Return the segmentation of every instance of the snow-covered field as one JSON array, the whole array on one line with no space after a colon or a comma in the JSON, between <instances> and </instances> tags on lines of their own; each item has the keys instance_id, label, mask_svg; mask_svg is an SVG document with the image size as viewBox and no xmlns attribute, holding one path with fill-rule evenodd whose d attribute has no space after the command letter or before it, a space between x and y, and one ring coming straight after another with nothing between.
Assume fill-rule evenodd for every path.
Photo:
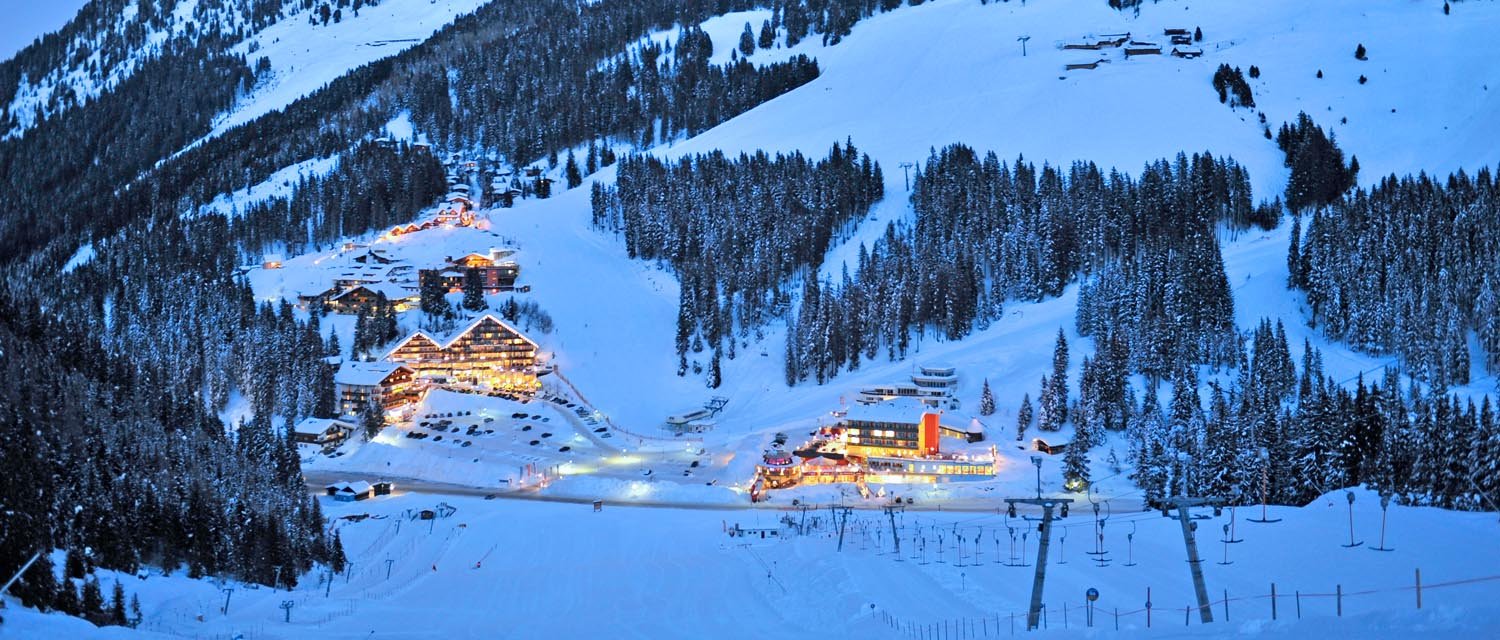
<instances>
[{"instance_id":1,"label":"snow-covered field","mask_svg":"<svg viewBox=\"0 0 1500 640\"><path fill-rule=\"evenodd\" d=\"M1035 531L1019 539L1033 525L992 513L909 511L896 515L902 554L893 554L888 518L878 511L856 511L847 519L843 551L838 551L837 524L826 505L807 512L808 536L798 537L780 519L804 522L801 510L684 510L562 504L406 493L356 503L324 502L354 562L347 575L309 574L292 593L162 575L120 578L143 601L144 631L188 637L307 638L425 637L614 638L909 637L887 623L937 626L974 625L964 637L1009 637L1012 620L1021 634L1034 567L1013 567L1008 525L1016 529L1015 561L1035 564ZM1125 637L1258 635L1272 637L1482 637L1500 623L1500 609L1493 600L1500 568L1490 548L1497 525L1494 515L1392 507L1381 553L1368 549L1380 543L1380 510L1372 493L1359 492L1353 510L1358 547L1347 550L1349 517L1342 493L1328 496L1304 508L1271 508L1272 525L1248 523L1249 509L1235 513L1237 544L1219 543L1230 515L1196 521L1206 580L1218 623L1202 626L1195 611L1184 627L1184 609L1195 603L1179 523L1152 512L1114 512L1104 526L1105 568L1094 563L1092 511L1078 507L1055 527L1044 594L1049 632L1094 637L1102 630L1083 630L1085 590L1099 589L1095 624L1112 632L1116 608ZM0 638L140 636L11 608ZM429 521L407 519L408 511L435 508L441 502L456 508L452 516ZM789 538L729 537L724 529L770 528ZM1416 610L1415 570L1423 579L1423 610ZM1271 621L1269 591L1276 583L1278 620ZM1492 580L1451 586L1439 584L1478 578ZM1143 610L1150 588L1151 630ZM1341 621L1334 592L1344 592ZM291 600L290 623L280 604ZM1440 530L1443 544L1427 543Z\"/></svg>"}]
</instances>

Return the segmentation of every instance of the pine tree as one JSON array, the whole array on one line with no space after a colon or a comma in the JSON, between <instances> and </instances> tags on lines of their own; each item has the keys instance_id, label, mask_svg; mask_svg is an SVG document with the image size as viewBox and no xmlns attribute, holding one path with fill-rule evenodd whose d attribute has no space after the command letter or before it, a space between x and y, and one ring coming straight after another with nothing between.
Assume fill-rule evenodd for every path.
<instances>
[{"instance_id":1,"label":"pine tree","mask_svg":"<svg viewBox=\"0 0 1500 640\"><path fill-rule=\"evenodd\" d=\"M1028 394L1023 394L1023 401L1017 413L1017 441L1023 440L1027 429L1031 424L1033 417L1033 406Z\"/></svg>"},{"instance_id":2,"label":"pine tree","mask_svg":"<svg viewBox=\"0 0 1500 640\"><path fill-rule=\"evenodd\" d=\"M565 169L565 177L568 190L578 187L581 183L582 177L574 152L570 149L568 153Z\"/></svg>"},{"instance_id":3,"label":"pine tree","mask_svg":"<svg viewBox=\"0 0 1500 640\"><path fill-rule=\"evenodd\" d=\"M91 576L83 583L80 606L80 616L97 624L105 620L105 604L101 588L96 578Z\"/></svg>"},{"instance_id":4,"label":"pine tree","mask_svg":"<svg viewBox=\"0 0 1500 640\"><path fill-rule=\"evenodd\" d=\"M375 402L371 400L362 411L360 415L360 422L367 440L372 440L378 435L384 426L384 421L383 412L380 406Z\"/></svg>"},{"instance_id":5,"label":"pine tree","mask_svg":"<svg viewBox=\"0 0 1500 640\"><path fill-rule=\"evenodd\" d=\"M1074 439L1067 447L1064 452L1064 468L1063 472L1065 481L1082 481L1082 487L1086 487L1090 478L1087 452L1090 447L1089 439L1083 428L1079 425Z\"/></svg>"},{"instance_id":6,"label":"pine tree","mask_svg":"<svg viewBox=\"0 0 1500 640\"><path fill-rule=\"evenodd\" d=\"M117 579L113 584L108 620L110 625L126 626L128 622L126 611L126 604L123 587Z\"/></svg>"},{"instance_id":7,"label":"pine tree","mask_svg":"<svg viewBox=\"0 0 1500 640\"><path fill-rule=\"evenodd\" d=\"M981 415L986 416L992 415L996 412L995 399L986 378L983 383L982 391L979 406L979 411Z\"/></svg>"},{"instance_id":8,"label":"pine tree","mask_svg":"<svg viewBox=\"0 0 1500 640\"><path fill-rule=\"evenodd\" d=\"M437 271L423 270L419 276L419 297L420 307L422 311L432 317L447 317L451 312L451 308L447 302L445 296L447 292L443 286L440 275Z\"/></svg>"},{"instance_id":9,"label":"pine tree","mask_svg":"<svg viewBox=\"0 0 1500 640\"><path fill-rule=\"evenodd\" d=\"M131 594L130 609L129 626L133 628L138 628L143 619L143 615L138 598L138 594Z\"/></svg>"},{"instance_id":10,"label":"pine tree","mask_svg":"<svg viewBox=\"0 0 1500 640\"><path fill-rule=\"evenodd\" d=\"M764 21L759 34L758 46L762 49L771 49L774 45L775 35L775 31L769 20Z\"/></svg>"},{"instance_id":11,"label":"pine tree","mask_svg":"<svg viewBox=\"0 0 1500 640\"><path fill-rule=\"evenodd\" d=\"M330 569L337 574L343 573L347 565L347 557L341 539L341 534L336 531L334 536L329 543L329 548L328 553Z\"/></svg>"},{"instance_id":12,"label":"pine tree","mask_svg":"<svg viewBox=\"0 0 1500 640\"><path fill-rule=\"evenodd\" d=\"M756 46L756 39L750 23L746 22L739 40L738 50L741 55L748 56L754 53Z\"/></svg>"},{"instance_id":13,"label":"pine tree","mask_svg":"<svg viewBox=\"0 0 1500 640\"><path fill-rule=\"evenodd\" d=\"M489 307L485 299L482 275L478 269L469 268L464 271L462 291L463 289L462 307L471 311L484 311Z\"/></svg>"},{"instance_id":14,"label":"pine tree","mask_svg":"<svg viewBox=\"0 0 1500 640\"><path fill-rule=\"evenodd\" d=\"M1365 48L1362 43L1358 44L1354 54L1356 59L1361 60L1367 60L1367 52Z\"/></svg>"}]
</instances>

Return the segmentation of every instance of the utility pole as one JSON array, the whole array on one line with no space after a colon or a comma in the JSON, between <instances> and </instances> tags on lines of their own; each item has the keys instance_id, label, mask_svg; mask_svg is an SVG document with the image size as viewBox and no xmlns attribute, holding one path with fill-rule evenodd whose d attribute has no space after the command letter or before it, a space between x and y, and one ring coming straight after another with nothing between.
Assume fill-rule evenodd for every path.
<instances>
[{"instance_id":1,"label":"utility pole","mask_svg":"<svg viewBox=\"0 0 1500 640\"><path fill-rule=\"evenodd\" d=\"M910 191L909 174L909 170L915 166L914 162L907 161L899 163L899 167L903 168L903 173L907 192Z\"/></svg>"},{"instance_id":2,"label":"utility pole","mask_svg":"<svg viewBox=\"0 0 1500 640\"><path fill-rule=\"evenodd\" d=\"M845 526L849 515L852 510L850 507L845 506L839 508L839 534L837 550L841 552L844 540Z\"/></svg>"},{"instance_id":3,"label":"utility pole","mask_svg":"<svg viewBox=\"0 0 1500 640\"><path fill-rule=\"evenodd\" d=\"M1017 40L1021 42L1023 51L1023 57L1026 57L1026 43L1030 37L1029 35L1024 35L1017 38Z\"/></svg>"},{"instance_id":4,"label":"utility pole","mask_svg":"<svg viewBox=\"0 0 1500 640\"><path fill-rule=\"evenodd\" d=\"M1039 506L1043 509L1043 514L1039 527L1039 538L1037 564L1027 618L1027 630L1033 630L1039 627L1042 605L1042 598L1045 579L1045 573L1054 507L1060 506L1060 517L1066 517L1069 504L1074 501L1070 498L1039 498L1009 498L1005 499L1009 506L1008 511L1010 516L1015 516L1017 504L1023 504Z\"/></svg>"},{"instance_id":5,"label":"utility pole","mask_svg":"<svg viewBox=\"0 0 1500 640\"><path fill-rule=\"evenodd\" d=\"M1175 497L1163 499L1163 513L1170 509L1176 509L1183 534L1201 619L1205 623L1213 622L1212 612L1195 538L1196 523L1192 523L1188 508L1196 506L1222 505L1223 499L1215 497Z\"/></svg>"},{"instance_id":6,"label":"utility pole","mask_svg":"<svg viewBox=\"0 0 1500 640\"><path fill-rule=\"evenodd\" d=\"M899 537L896 526L895 519L895 514L897 510L903 508L893 505L887 505L884 510L889 519L891 527L893 540L895 547L895 555L900 562L900 556Z\"/></svg>"}]
</instances>

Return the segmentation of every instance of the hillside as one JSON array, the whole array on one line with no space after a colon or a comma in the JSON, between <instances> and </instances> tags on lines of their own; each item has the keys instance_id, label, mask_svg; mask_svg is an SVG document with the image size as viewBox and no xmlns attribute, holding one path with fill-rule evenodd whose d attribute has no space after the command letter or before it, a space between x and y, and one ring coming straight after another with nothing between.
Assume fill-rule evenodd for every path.
<instances>
[{"instance_id":1,"label":"hillside","mask_svg":"<svg viewBox=\"0 0 1500 640\"><path fill-rule=\"evenodd\" d=\"M183 0L145 32L131 25L141 1L94 3L48 44L0 67L7 107L0 165L41 194L88 186L51 237L25 215L0 216L0 235L26 237L25 251L0 260L0 329L14 353L41 354L57 375L23 376L3 395L28 411L0 412L0 467L26 470L0 481L0 514L27 527L0 527L0 568L21 564L39 543L67 588L121 584L142 608L103 627L31 608L40 583L32 575L7 594L0 637L570 637L610 632L627 637L996 637L1024 627L1035 561L1048 561L1044 631L1061 636L1218 636L1478 637L1500 627L1493 532L1500 465L1499 382L1482 327L1462 325L1494 303L1494 232L1427 238L1430 228L1471 229L1497 219L1492 171L1500 162L1500 69L1483 55L1500 25L1497 3L1165 0L1118 12L1104 0L841 0L486 3L482 0L386 0L321 24L317 3ZM903 358L884 336L856 367L793 382L812 282L839 304L871 253L951 208L1029 221L1025 193L953 189L954 203L912 198L967 177L938 161L957 144L1005 162L1005 178L1059 169L1054 193L1030 192L1048 220L1110 212L1133 225L1047 288L993 302L1001 311L960 327L900 324ZM1463 305L1448 326L1407 328L1409 341L1461 335L1465 384L1412 377L1397 354L1330 336L1330 302L1293 288L1314 221L1368 214L1364 200L1401 199L1390 177L1463 173L1477 183L1450 182L1433 214L1391 249L1447 266L1467 255L1486 298L1453 300L1455 274L1432 275L1448 289L1401 305ZM1117 361L1113 318L1089 318L1103 285L1123 283L1159 303L1201 291L1141 274L1196 250L1230 294L1223 354L1146 369ZM85 104L164 55L177 75L142 78L123 101L160 122L184 105L152 106L153 90L196 64L159 43L210 27L219 85L185 129L123 159L79 149L50 171L18 168L68 122L111 123ZM716 245L698 224L733 204L775 202L816 221L832 215L820 202L781 199L792 189L848 194L861 176L755 164L760 151L829 163L853 147L877 164L881 198L837 228L752 302L704 285L743 257L793 253L769 238L797 216L747 222ZM924 365L957 370L957 383L913 457L859 445L855 412L905 424L863 390L912 380ZM1305 112L1359 168L1350 199L1296 213L1279 208L1293 171L1273 135ZM679 209L673 249L642 260L640 245L666 238L600 222L601 202L629 188L640 209ZM1020 405L1043 407L1054 372L1065 388L1057 431L1016 427ZM1038 559L1039 508L1002 501L1030 495L1073 502ZM1266 220L1248 224L1219 212L1240 167ZM1225 105L1211 83L1221 65L1246 70L1255 107ZM1124 416L1104 429L1085 388L1117 374ZM1200 625L1182 539L1195 539L1215 625ZM699 432L670 433L668 420L710 404L722 407ZM464 370L490 348L526 353L524 366ZM802 457L795 486L771 486L775 451ZM133 28L100 69L74 59ZM515 279L492 287L463 269L470 257ZM395 354L419 330L433 350L401 362ZM1169 496L1208 496L1178 523ZM788 24L805 8L816 19L790 47ZM1098 166L1098 191L1067 170L1080 161ZM397 378L394 407L362 392ZM813 475L869 462L852 481ZM1005 279L953 252L982 282ZM712 170L670 163L723 154ZM1233 160L1200 174L1197 153ZM117 474L102 468L132 456L144 466ZM128 127L101 124L113 141L132 139ZM1083 631L1090 588L1104 593ZM1317 263L1329 282L1353 267ZM1166 29L1191 35L1173 56ZM1210 347L1179 341L1175 353L1209 353ZM1122 47L1079 48L1121 34ZM656 176L633 153L665 161ZM1083 211L1089 195L1121 201ZM392 495L358 484L394 481Z\"/></svg>"}]
</instances>

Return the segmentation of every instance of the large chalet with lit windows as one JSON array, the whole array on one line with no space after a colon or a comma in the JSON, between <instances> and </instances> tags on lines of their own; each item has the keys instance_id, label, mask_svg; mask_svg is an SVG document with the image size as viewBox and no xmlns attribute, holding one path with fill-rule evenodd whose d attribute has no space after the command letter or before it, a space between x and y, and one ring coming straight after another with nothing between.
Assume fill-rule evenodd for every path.
<instances>
[{"instance_id":1,"label":"large chalet with lit windows","mask_svg":"<svg viewBox=\"0 0 1500 640\"><path fill-rule=\"evenodd\" d=\"M373 403L385 412L396 411L420 399L420 390L415 387L415 370L396 362L364 362L350 361L342 363L334 378L336 398L340 412L344 415L358 415Z\"/></svg>"},{"instance_id":2,"label":"large chalet with lit windows","mask_svg":"<svg viewBox=\"0 0 1500 640\"><path fill-rule=\"evenodd\" d=\"M446 266L436 269L422 269L418 277L424 282L436 278L442 288L454 293L462 291L465 278L469 272L477 272L484 292L490 294L516 290L516 282L520 273L520 266L513 260L506 259L515 251L493 248L486 254L472 253L456 258L449 257Z\"/></svg>"},{"instance_id":3,"label":"large chalet with lit windows","mask_svg":"<svg viewBox=\"0 0 1500 640\"><path fill-rule=\"evenodd\" d=\"M483 386L496 389L533 390L537 388L539 345L495 315L485 314L446 338L437 337L422 331L417 331L401 341L387 353L384 360L411 368L422 378Z\"/></svg>"}]
</instances>

